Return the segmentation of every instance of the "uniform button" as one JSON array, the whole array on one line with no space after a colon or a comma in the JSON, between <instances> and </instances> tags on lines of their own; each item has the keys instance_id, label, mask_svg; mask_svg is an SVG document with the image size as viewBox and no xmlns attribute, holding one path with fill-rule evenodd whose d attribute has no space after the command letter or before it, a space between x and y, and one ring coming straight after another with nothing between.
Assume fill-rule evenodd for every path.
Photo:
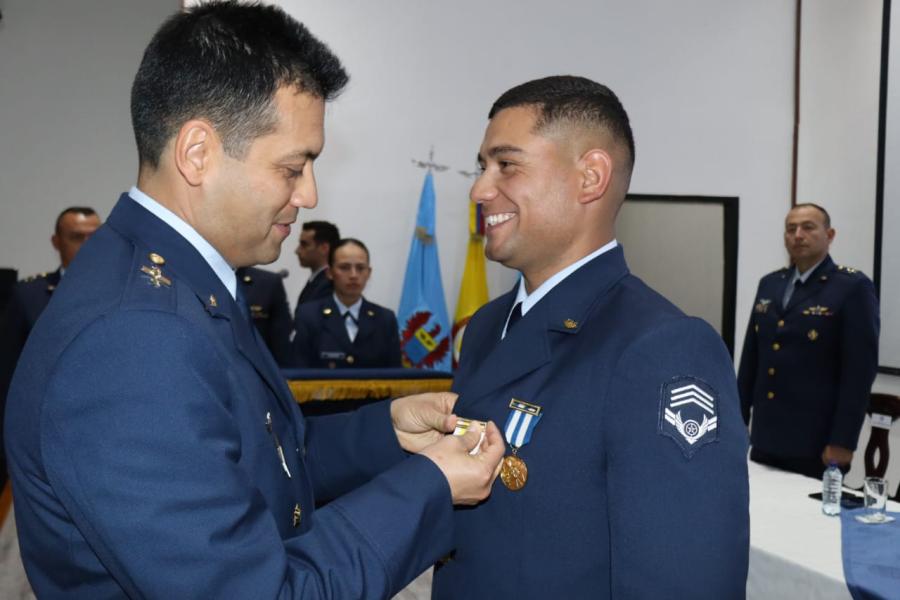
<instances>
[{"instance_id":1,"label":"uniform button","mask_svg":"<svg viewBox=\"0 0 900 600\"><path fill-rule=\"evenodd\" d=\"M775 393L770 391L770 392L767 393L767 397L768 399L772 399L775 397Z\"/></svg>"},{"instance_id":2,"label":"uniform button","mask_svg":"<svg viewBox=\"0 0 900 600\"><path fill-rule=\"evenodd\" d=\"M785 323L784 320L779 320L777 323L778 327L783 327Z\"/></svg>"},{"instance_id":3,"label":"uniform button","mask_svg":"<svg viewBox=\"0 0 900 600\"><path fill-rule=\"evenodd\" d=\"M770 376L774 376L775 374L775 369L773 368L769 368L768 371L768 375Z\"/></svg>"},{"instance_id":4,"label":"uniform button","mask_svg":"<svg viewBox=\"0 0 900 600\"><path fill-rule=\"evenodd\" d=\"M780 348L781 347L779 343L775 342L777 343L773 343L772 347L774 351L778 351Z\"/></svg>"},{"instance_id":5,"label":"uniform button","mask_svg":"<svg viewBox=\"0 0 900 600\"><path fill-rule=\"evenodd\" d=\"M302 518L302 508L298 502L294 507L292 514L292 525L295 529L299 526Z\"/></svg>"},{"instance_id":6,"label":"uniform button","mask_svg":"<svg viewBox=\"0 0 900 600\"><path fill-rule=\"evenodd\" d=\"M355 360L355 359L352 355L348 355L346 359L346 362L351 365L354 364Z\"/></svg>"}]
</instances>

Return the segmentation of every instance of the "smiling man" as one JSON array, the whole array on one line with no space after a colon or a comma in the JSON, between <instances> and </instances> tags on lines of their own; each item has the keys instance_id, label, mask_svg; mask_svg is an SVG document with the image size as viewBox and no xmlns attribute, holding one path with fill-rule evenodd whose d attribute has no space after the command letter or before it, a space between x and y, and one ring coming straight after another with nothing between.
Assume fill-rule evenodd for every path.
<instances>
[{"instance_id":1,"label":"smiling man","mask_svg":"<svg viewBox=\"0 0 900 600\"><path fill-rule=\"evenodd\" d=\"M784 244L790 258L790 266L764 276L759 284L743 346L738 379L744 418L749 423L751 419L751 460L820 479L830 461L848 471L867 410L871 388L877 371L878 338L880 325L878 302L872 282L864 274L852 268L835 265L828 252L835 235L828 212L819 205L808 203L792 207L785 219Z\"/></svg>"},{"instance_id":2,"label":"smiling man","mask_svg":"<svg viewBox=\"0 0 900 600\"><path fill-rule=\"evenodd\" d=\"M400 345L396 316L391 310L371 302L363 297L363 292L372 271L367 247L357 239L347 238L336 242L329 253L327 277L333 281L334 291L330 297L298 306L295 328L296 333L293 344L297 366L315 368L378 368L401 367Z\"/></svg>"},{"instance_id":3,"label":"smiling man","mask_svg":"<svg viewBox=\"0 0 900 600\"><path fill-rule=\"evenodd\" d=\"M478 507L456 510L455 551L435 570L434 599L738 598L744 595L749 546L746 432L742 424L731 360L719 336L704 321L686 316L628 272L622 248L615 240L615 220L629 186L634 159L634 144L627 114L611 89L582 77L560 76L531 81L507 91L494 103L478 157L483 171L471 189L472 200L482 203L486 219L486 256L522 273L517 287L476 312L468 326L453 389L460 394L456 411L466 417L503 423L508 450L492 496Z\"/></svg>"},{"instance_id":4,"label":"smiling man","mask_svg":"<svg viewBox=\"0 0 900 600\"><path fill-rule=\"evenodd\" d=\"M213 1L170 17L151 40L132 86L132 117L140 162L137 185L120 198L107 222L83 247L27 343L10 391L6 431L22 559L38 598L388 598L449 549L453 503L473 504L488 494L502 454L502 438L492 424L477 456L468 453L480 441L476 431L462 438L445 435L454 429L453 394L421 395L366 407L352 414L305 421L253 324L233 270L275 260L301 209L318 203L312 165L324 147L324 106L348 81L339 60L304 28L278 8ZM324 509L315 510L315 497L337 498Z\"/></svg>"}]
</instances>

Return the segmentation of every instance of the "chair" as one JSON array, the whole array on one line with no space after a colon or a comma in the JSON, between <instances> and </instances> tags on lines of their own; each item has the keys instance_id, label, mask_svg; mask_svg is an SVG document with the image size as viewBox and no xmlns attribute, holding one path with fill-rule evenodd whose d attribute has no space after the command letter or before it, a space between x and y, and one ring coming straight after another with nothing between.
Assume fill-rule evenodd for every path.
<instances>
[{"instance_id":1,"label":"chair","mask_svg":"<svg viewBox=\"0 0 900 600\"><path fill-rule=\"evenodd\" d=\"M864 453L865 467L865 476L870 477L884 477L890 456L889 445L889 434L892 423L900 417L900 397L894 395L878 393L871 393L868 411L872 421L872 425L870 437ZM893 499L900 500L900 487Z\"/></svg>"}]
</instances>

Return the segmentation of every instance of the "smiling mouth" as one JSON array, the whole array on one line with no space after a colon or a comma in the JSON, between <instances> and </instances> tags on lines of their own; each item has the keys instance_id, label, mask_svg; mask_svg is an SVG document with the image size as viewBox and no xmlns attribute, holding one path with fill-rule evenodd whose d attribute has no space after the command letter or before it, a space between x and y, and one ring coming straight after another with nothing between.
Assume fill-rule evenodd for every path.
<instances>
[{"instance_id":1,"label":"smiling mouth","mask_svg":"<svg viewBox=\"0 0 900 600\"><path fill-rule=\"evenodd\" d=\"M485 222L486 226L490 228L498 226L510 220L517 215L514 213L498 213L485 216Z\"/></svg>"}]
</instances>

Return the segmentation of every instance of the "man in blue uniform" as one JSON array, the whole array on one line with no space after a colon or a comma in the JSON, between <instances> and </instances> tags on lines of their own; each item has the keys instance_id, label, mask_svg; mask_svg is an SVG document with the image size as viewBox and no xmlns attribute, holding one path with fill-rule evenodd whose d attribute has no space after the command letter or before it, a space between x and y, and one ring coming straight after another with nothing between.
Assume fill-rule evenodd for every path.
<instances>
[{"instance_id":1,"label":"man in blue uniform","mask_svg":"<svg viewBox=\"0 0 900 600\"><path fill-rule=\"evenodd\" d=\"M456 512L455 551L435 570L434 599L495 598L541 599L656 598L743 598L749 549L746 431L743 426L731 360L719 336L703 321L687 316L630 274L615 236L615 218L628 190L634 157L633 137L624 108L609 88L581 77L559 76L527 82L504 93L493 106L478 157L483 171L470 190L472 199L484 205L487 257L522 272L516 288L478 310L468 325L453 389L459 393L456 412L465 417L503 423L508 452L491 498L476 507Z\"/></svg>"},{"instance_id":2,"label":"man in blue uniform","mask_svg":"<svg viewBox=\"0 0 900 600\"><path fill-rule=\"evenodd\" d=\"M786 216L784 240L792 265L764 276L759 284L745 338L738 377L744 420L751 423L751 460L818 478L831 461L848 471L865 415L878 364L879 306L872 281L856 269L835 265L828 252L835 233L826 209L810 203L796 205Z\"/></svg>"},{"instance_id":3,"label":"man in blue uniform","mask_svg":"<svg viewBox=\"0 0 900 600\"><path fill-rule=\"evenodd\" d=\"M107 222L83 248L27 342L10 391L6 431L22 560L36 595L43 598L388 598L450 547L452 503L475 503L487 495L503 450L497 427L489 427L480 454L472 456L478 434L460 438L444 435L455 426L452 395L424 395L366 407L357 413L305 421L251 321L233 268L275 261L300 209L318 203L312 163L322 150L324 105L347 81L338 59L302 26L276 7L212 1L176 14L164 23L147 48L132 88L132 116L140 161L137 185L119 199ZM314 510L316 498L336 498L322 510Z\"/></svg>"},{"instance_id":4,"label":"man in blue uniform","mask_svg":"<svg viewBox=\"0 0 900 600\"><path fill-rule=\"evenodd\" d=\"M293 345L295 350L296 366L315 368L376 368L401 367L400 345L396 316L391 310L366 300L362 295L371 272L368 249L361 241L351 238L338 241L333 247L329 256L328 277L334 282L334 293L328 298L304 304L298 308Z\"/></svg>"},{"instance_id":5,"label":"man in blue uniform","mask_svg":"<svg viewBox=\"0 0 900 600\"><path fill-rule=\"evenodd\" d=\"M0 324L0 475L0 489L7 479L2 440L2 427L5 402L12 376L28 335L50 300L55 289L70 263L84 243L101 226L100 218L92 208L75 206L64 209L57 218L51 241L60 258L60 267L55 271L32 276L18 283L14 288Z\"/></svg>"},{"instance_id":6,"label":"man in blue uniform","mask_svg":"<svg viewBox=\"0 0 900 600\"><path fill-rule=\"evenodd\" d=\"M289 366L291 362L290 336L293 326L282 277L278 274L263 269L252 267L243 267L236 270L237 283L241 288L251 313L253 322L279 366Z\"/></svg>"},{"instance_id":7,"label":"man in blue uniform","mask_svg":"<svg viewBox=\"0 0 900 600\"><path fill-rule=\"evenodd\" d=\"M338 227L328 221L309 221L303 223L298 245L295 252L302 267L311 269L311 273L298 298L295 314L295 318L299 311L300 304L328 298L333 292L332 280L327 276L328 266L328 260L331 250L340 239Z\"/></svg>"}]
</instances>

